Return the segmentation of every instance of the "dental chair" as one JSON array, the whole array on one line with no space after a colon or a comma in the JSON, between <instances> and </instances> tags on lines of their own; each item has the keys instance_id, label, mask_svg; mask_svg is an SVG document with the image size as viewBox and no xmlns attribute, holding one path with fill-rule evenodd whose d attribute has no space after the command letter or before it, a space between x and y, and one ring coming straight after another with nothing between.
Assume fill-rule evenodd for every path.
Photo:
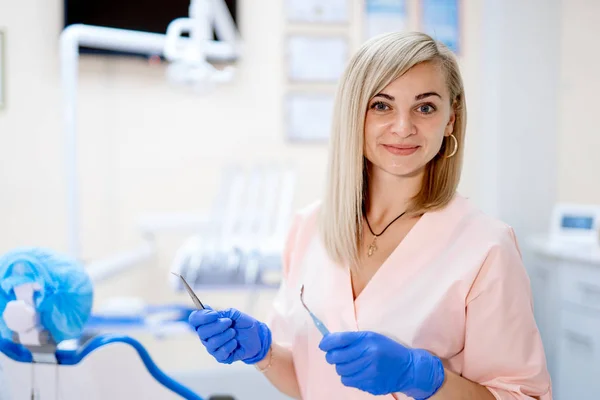
<instances>
[{"instance_id":1,"label":"dental chair","mask_svg":"<svg viewBox=\"0 0 600 400\"><path fill-rule=\"evenodd\" d=\"M226 394L208 393L203 397L165 374L156 364L140 342L126 335L112 334L99 335L83 340L82 336L75 335L73 329L60 331L61 325L51 321L62 321L66 318L80 318L69 326L85 326L83 322L89 318L88 301L91 305L91 286L79 279L79 288L73 288L72 293L67 293L71 288L59 285L50 268L26 251L5 258L0 258L2 304L0 308L0 362L4 385L0 388L0 400L30 399L75 400L122 400L135 398L159 400L180 398L194 400L234 400L235 398ZM81 272L74 263L73 270L75 275ZM72 311L78 308L82 311L76 315ZM60 341L67 333L69 338Z\"/></svg>"},{"instance_id":2,"label":"dental chair","mask_svg":"<svg viewBox=\"0 0 600 400\"><path fill-rule=\"evenodd\" d=\"M233 165L224 170L220 188L207 221L206 227L187 239L176 252L170 270L184 277L194 290L216 290L243 291L248 294L248 312L252 312L259 290L274 290L279 287L281 275L281 263L284 241L291 220L296 182L296 173L294 165L272 165L256 165L249 168ZM183 290L180 279L172 276L168 276L172 286L177 293Z\"/></svg>"}]
</instances>

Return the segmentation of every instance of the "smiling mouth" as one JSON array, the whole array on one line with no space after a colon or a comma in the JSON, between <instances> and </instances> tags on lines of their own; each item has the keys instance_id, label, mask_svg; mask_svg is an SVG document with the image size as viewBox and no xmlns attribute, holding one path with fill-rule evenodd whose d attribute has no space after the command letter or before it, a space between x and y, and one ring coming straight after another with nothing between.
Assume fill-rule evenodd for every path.
<instances>
[{"instance_id":1,"label":"smiling mouth","mask_svg":"<svg viewBox=\"0 0 600 400\"><path fill-rule=\"evenodd\" d=\"M417 151L420 147L421 146L416 145L412 146L408 145L386 145L384 144L383 146L386 150L395 155L408 155L412 154Z\"/></svg>"}]
</instances>

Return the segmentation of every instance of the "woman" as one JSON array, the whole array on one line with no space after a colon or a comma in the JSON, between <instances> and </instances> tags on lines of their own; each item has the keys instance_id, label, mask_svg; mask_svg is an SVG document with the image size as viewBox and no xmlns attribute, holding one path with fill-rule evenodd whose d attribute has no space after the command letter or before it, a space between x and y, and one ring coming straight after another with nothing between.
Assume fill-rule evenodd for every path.
<instances>
[{"instance_id":1,"label":"woman","mask_svg":"<svg viewBox=\"0 0 600 400\"><path fill-rule=\"evenodd\" d=\"M284 253L284 277L269 325L236 310L195 312L189 319L206 347L220 363L239 361L256 365L279 390L292 397L307 399L368 399L375 395L387 395L391 399L551 399L551 385L540 336L533 316L529 283L512 228L478 211L469 201L456 193L462 163L466 117L464 89L456 60L446 47L422 33L390 33L370 40L355 54L341 79L336 99L327 190L323 201L301 211L294 220ZM322 336L300 301L301 289L305 305L324 323L331 333Z\"/></svg>"}]
</instances>

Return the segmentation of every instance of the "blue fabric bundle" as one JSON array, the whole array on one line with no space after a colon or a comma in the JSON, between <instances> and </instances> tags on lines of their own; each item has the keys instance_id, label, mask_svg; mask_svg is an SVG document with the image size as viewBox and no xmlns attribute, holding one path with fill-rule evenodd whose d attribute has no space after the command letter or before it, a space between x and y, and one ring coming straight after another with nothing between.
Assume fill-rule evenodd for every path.
<instances>
[{"instance_id":1,"label":"blue fabric bundle","mask_svg":"<svg viewBox=\"0 0 600 400\"><path fill-rule=\"evenodd\" d=\"M22 284L37 282L42 289L34 294L34 303L42 325L49 333L56 343L69 339L73 339L80 336L91 313L93 301L93 288L92 283L83 266L76 261L50 250L39 248L22 248L10 252L0 257L0 336L6 339L12 339L12 334L1 317L8 302L15 300L15 294L13 288Z\"/></svg>"}]
</instances>

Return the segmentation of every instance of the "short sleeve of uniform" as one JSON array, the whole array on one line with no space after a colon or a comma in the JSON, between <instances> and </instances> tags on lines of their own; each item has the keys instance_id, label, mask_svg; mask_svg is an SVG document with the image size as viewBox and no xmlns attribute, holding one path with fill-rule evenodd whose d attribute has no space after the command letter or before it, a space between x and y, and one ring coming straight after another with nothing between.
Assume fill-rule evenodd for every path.
<instances>
[{"instance_id":1,"label":"short sleeve of uniform","mask_svg":"<svg viewBox=\"0 0 600 400\"><path fill-rule=\"evenodd\" d=\"M282 277L280 285L271 308L267 323L271 330L274 341L283 346L290 347L293 339L293 333L291 327L291 323L292 319L291 315L294 305L298 302L299 296L299 290L296 286L296 276L298 272L296 265L310 238L311 229L314 224L315 211L318 203L296 213L293 219L284 245L282 257Z\"/></svg>"},{"instance_id":2,"label":"short sleeve of uniform","mask_svg":"<svg viewBox=\"0 0 600 400\"><path fill-rule=\"evenodd\" d=\"M542 342L534 318L530 282L522 262L521 254L512 229L507 226L499 242L492 248L473 285L467 299L466 315L466 331L463 376L488 388L496 398L501 400L516 399L522 400L529 399L552 400L551 383Z\"/></svg>"}]
</instances>

